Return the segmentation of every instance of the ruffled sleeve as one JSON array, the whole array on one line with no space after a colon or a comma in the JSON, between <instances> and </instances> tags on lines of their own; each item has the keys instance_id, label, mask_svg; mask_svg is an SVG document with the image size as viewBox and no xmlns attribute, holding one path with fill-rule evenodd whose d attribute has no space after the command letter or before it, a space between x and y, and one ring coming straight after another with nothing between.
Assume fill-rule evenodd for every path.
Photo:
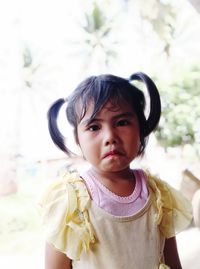
<instances>
[{"instance_id":1,"label":"ruffled sleeve","mask_svg":"<svg viewBox=\"0 0 200 269\"><path fill-rule=\"evenodd\" d=\"M40 204L43 217L44 225L47 241L57 249L66 254L71 260L79 260L82 250L89 250L91 244L95 243L95 236L91 225L89 221L88 210L87 210L90 200L88 192L82 179L76 174L66 174L61 177L61 179L52 184L47 190Z\"/></svg>"},{"instance_id":2,"label":"ruffled sleeve","mask_svg":"<svg viewBox=\"0 0 200 269\"><path fill-rule=\"evenodd\" d=\"M150 190L153 195L153 202L156 208L155 222L159 225L160 230L164 237L169 238L175 236L179 232L183 230L191 223L192 217L192 212L191 205L187 199L178 191L173 188L168 184L157 178L152 176L148 173L148 182Z\"/></svg>"}]
</instances>

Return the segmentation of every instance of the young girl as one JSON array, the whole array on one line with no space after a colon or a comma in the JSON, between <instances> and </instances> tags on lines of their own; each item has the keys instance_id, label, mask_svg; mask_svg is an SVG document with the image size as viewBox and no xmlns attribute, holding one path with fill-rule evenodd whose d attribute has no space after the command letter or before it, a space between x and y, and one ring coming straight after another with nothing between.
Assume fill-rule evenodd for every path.
<instances>
[{"instance_id":1,"label":"young girl","mask_svg":"<svg viewBox=\"0 0 200 269\"><path fill-rule=\"evenodd\" d=\"M155 85L149 77L142 73L136 73L125 79L111 75L103 75L90 77L83 81L67 99L59 99L51 106L48 113L49 129L53 142L63 151L69 155L73 153L66 147L63 136L58 129L57 120L58 112L63 104L67 102L66 115L69 122L73 127L75 140L85 158L91 165L90 169L79 175L74 173L66 173L48 189L42 203L47 234L46 255L46 269L66 269L71 268L80 269L148 269L181 268L176 245L175 234L185 228L190 222L191 218L190 207L186 200L175 190L159 179L140 169L131 169L130 165L133 160L144 153L148 136L156 127L160 119L161 107L159 94ZM149 95L150 110L149 115L145 118L145 98L142 91L132 84L134 80L142 82L146 85Z\"/></svg>"}]
</instances>

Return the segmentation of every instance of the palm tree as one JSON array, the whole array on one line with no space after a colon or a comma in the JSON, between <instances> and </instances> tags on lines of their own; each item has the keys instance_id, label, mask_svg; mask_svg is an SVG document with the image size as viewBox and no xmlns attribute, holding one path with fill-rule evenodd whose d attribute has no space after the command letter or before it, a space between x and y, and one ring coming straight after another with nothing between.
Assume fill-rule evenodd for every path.
<instances>
[{"instance_id":1,"label":"palm tree","mask_svg":"<svg viewBox=\"0 0 200 269\"><path fill-rule=\"evenodd\" d=\"M114 31L114 24L116 20L113 18L106 15L104 8L97 3L97 1L93 1L90 9L84 11L82 20L79 24L79 31L78 40L69 42L71 43L71 47L75 48L75 53L77 57L78 54L83 56L84 62L83 70L90 70L95 71L102 72L110 66L113 62L117 56L117 47L118 43L113 33Z\"/></svg>"},{"instance_id":2,"label":"palm tree","mask_svg":"<svg viewBox=\"0 0 200 269\"><path fill-rule=\"evenodd\" d=\"M56 89L52 90L49 84L45 79L45 74L49 76L49 73L44 69L48 67L42 62L42 58L33 53L31 47L26 44L21 50L21 66L17 66L20 70L18 79L20 80L19 85L14 90L10 90L10 92L2 93L1 97L5 104L5 108L10 112L4 116L8 118L5 127L2 131L3 142L5 140L5 150L1 152L0 156L2 164L0 170L0 194L8 194L17 190L17 180L19 167L23 166L25 162L31 163L49 158L51 150L45 150L45 143L48 143L48 137L49 139L46 123L46 116L47 110L53 99L55 101Z\"/></svg>"}]
</instances>

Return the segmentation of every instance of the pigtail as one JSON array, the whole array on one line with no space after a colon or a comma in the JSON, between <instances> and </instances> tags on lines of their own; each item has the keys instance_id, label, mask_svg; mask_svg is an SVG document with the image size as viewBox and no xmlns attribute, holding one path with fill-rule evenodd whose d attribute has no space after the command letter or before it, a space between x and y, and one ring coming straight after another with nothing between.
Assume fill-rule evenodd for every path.
<instances>
[{"instance_id":1,"label":"pigtail","mask_svg":"<svg viewBox=\"0 0 200 269\"><path fill-rule=\"evenodd\" d=\"M138 81L142 81L146 85L150 98L150 110L149 115L146 121L146 127L145 134L143 135L147 136L156 128L159 122L160 117L161 113L161 105L160 96L157 88L153 81L145 74L141 72L137 72L139 73L135 73L130 76L129 81L138 80Z\"/></svg>"},{"instance_id":2,"label":"pigtail","mask_svg":"<svg viewBox=\"0 0 200 269\"><path fill-rule=\"evenodd\" d=\"M58 114L62 105L66 102L65 101L64 99L58 99L57 101L52 104L48 111L47 118L48 116L48 127L50 134L51 137L56 146L58 147L63 151L68 154L70 154L69 150L66 147L64 141L64 137L59 130L57 122Z\"/></svg>"}]
</instances>

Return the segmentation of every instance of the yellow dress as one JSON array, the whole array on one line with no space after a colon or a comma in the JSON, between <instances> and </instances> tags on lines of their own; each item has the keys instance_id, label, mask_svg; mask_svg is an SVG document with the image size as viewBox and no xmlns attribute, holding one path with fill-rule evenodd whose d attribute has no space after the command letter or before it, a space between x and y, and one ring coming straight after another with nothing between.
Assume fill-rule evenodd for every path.
<instances>
[{"instance_id":1,"label":"yellow dress","mask_svg":"<svg viewBox=\"0 0 200 269\"><path fill-rule=\"evenodd\" d=\"M57 249L66 254L71 260L79 260L82 252L90 251L93 246L98 243L98 238L95 237L95 233L89 218L88 209L90 206L91 201L86 187L82 179L76 173L70 174L67 173L62 175L60 179L51 185L47 190L41 202L41 205L47 241L53 245ZM190 203L177 191L161 180L147 173L149 191L151 192L152 202L156 210L155 211L154 219L159 228L160 232L164 238L169 238L174 236L188 226L192 219ZM159 269L165 269L170 268L161 262Z\"/></svg>"}]
</instances>

